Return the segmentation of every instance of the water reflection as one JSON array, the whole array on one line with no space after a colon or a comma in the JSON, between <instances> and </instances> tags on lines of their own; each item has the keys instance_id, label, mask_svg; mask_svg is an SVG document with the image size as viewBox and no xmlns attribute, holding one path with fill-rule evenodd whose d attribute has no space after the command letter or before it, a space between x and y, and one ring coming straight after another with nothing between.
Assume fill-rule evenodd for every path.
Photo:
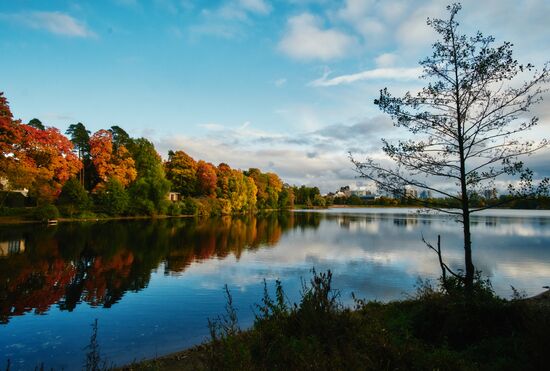
<instances>
[{"instance_id":1,"label":"water reflection","mask_svg":"<svg viewBox=\"0 0 550 371\"><path fill-rule=\"evenodd\" d=\"M184 219L91 223L63 223L53 227L37 226L0 227L0 322L0 354L14 362L14 369L30 369L43 360L48 367L75 369L81 366L83 348L89 339L89 323L99 317L101 342L109 359L116 363L129 362L136 358L165 354L202 341L207 335L206 318L222 313L225 302L221 289L225 283L232 289L242 326L250 324L253 319L252 307L262 295L262 279L282 281L290 300L297 300L302 277L308 277L311 267L334 271L334 284L342 293L342 299L349 304L351 291L366 299L389 300L399 299L412 290L418 277L436 277L439 273L437 257L421 243L421 235L432 241L441 233L446 261L455 269L462 266L461 226L453 218L398 209L364 210L351 209L316 212L299 212L204 220ZM472 226L476 267L490 276L497 292L505 297L511 293L510 284L533 295L550 283L550 213L523 215L519 213L493 213L476 217Z\"/></svg>"},{"instance_id":2,"label":"water reflection","mask_svg":"<svg viewBox=\"0 0 550 371\"><path fill-rule=\"evenodd\" d=\"M80 303L84 301L90 305L108 308L117 303L127 291L138 291L148 286L152 271L164 262L164 275L181 275L191 263L213 258L223 259L232 253L238 260L244 250L255 250L276 245L286 229L293 228L317 228L320 221L320 215L295 215L291 213L271 214L263 218L247 217L199 220L191 219L177 219L136 222L77 223L61 224L56 227L27 227L0 229L0 238L3 256L0 260L0 322L7 323L10 317L32 311L36 314L43 314L56 302L60 310L72 311Z\"/></svg>"}]
</instances>

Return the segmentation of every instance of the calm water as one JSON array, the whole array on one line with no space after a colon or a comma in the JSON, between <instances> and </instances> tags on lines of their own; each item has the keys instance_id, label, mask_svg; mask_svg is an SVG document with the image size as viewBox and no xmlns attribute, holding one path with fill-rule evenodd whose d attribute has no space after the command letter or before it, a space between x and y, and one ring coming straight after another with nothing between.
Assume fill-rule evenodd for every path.
<instances>
[{"instance_id":1,"label":"calm water","mask_svg":"<svg viewBox=\"0 0 550 371\"><path fill-rule=\"evenodd\" d=\"M84 359L84 347L88 344L93 319L98 318L101 352L111 361L117 364L168 353L199 343L207 338L207 320L224 311L223 285L227 283L233 294L242 328L252 324L254 304L261 298L263 278L272 286L274 279L281 279L289 298L298 300L301 278L309 278L311 268L334 271L334 286L341 290L343 302L351 303L351 291L361 297L386 301L403 298L412 291L419 277L436 277L439 272L437 257L421 243L421 234L433 242L440 233L445 256L451 266L457 267L462 263L461 225L447 216L418 214L408 209L332 209L327 211L272 214L266 217L225 218L202 221L180 219L79 224L69 223L52 227L34 226L0 227L0 368L10 359L16 369L32 369L41 362L48 368L80 369ZM491 211L475 218L473 224L475 264L490 277L497 293L507 297L511 295L510 284L530 295L542 291L541 286L550 284L550 213L546 211Z\"/></svg>"}]
</instances>

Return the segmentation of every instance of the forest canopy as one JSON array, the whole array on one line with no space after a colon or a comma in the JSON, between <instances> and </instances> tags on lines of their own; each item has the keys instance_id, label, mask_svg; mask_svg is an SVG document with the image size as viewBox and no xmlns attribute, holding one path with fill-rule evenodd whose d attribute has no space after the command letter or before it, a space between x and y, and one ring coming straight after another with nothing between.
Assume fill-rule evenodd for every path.
<instances>
[{"instance_id":1,"label":"forest canopy","mask_svg":"<svg viewBox=\"0 0 550 371\"><path fill-rule=\"evenodd\" d=\"M167 160L163 161L152 142L145 138L132 138L122 127L114 126L91 133L82 122L70 125L64 136L57 128L46 126L37 118L26 124L13 118L7 99L0 92L0 145L2 152L0 159L0 178L2 182L1 208L10 191L26 189L32 202L40 207L55 204L64 215L71 216L93 213L112 215L200 214L215 215L238 213L269 209L288 209L294 207L294 192L297 188L284 184L277 174L253 168L244 171L232 168L223 162L217 165L201 160L196 160L180 149L169 151Z\"/></svg>"}]
</instances>

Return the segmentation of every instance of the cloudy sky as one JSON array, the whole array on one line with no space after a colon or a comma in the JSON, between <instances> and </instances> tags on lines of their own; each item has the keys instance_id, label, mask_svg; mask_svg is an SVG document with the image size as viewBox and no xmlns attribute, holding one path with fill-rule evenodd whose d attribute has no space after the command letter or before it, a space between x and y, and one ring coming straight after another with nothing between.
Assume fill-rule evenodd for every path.
<instances>
[{"instance_id":1,"label":"cloudy sky","mask_svg":"<svg viewBox=\"0 0 550 371\"><path fill-rule=\"evenodd\" d=\"M347 153L377 155L381 138L401 138L404 133L392 127L391 121L380 113L372 102L380 89L387 86L397 94L420 87L418 61L429 53L435 36L426 25L426 17L445 17L447 1L368 0L327 1L319 0L242 0L198 1L186 0L16 1L0 0L0 89L7 96L15 116L26 121L35 117L64 131L68 125L81 121L92 131L118 124L134 136L145 136L154 141L163 156L171 149L183 149L194 157L217 163L226 162L237 168L257 167L278 173L288 183L318 185L326 192L356 180ZM459 22L467 34L479 30L494 35L498 42L512 41L519 62L531 62L539 66L549 58L550 42L547 23L550 6L549 0L492 0L482 1L464 0ZM545 102L535 109L542 121L534 136L550 136L550 110ZM547 153L532 159L537 172L550 174Z\"/></svg>"}]
</instances>

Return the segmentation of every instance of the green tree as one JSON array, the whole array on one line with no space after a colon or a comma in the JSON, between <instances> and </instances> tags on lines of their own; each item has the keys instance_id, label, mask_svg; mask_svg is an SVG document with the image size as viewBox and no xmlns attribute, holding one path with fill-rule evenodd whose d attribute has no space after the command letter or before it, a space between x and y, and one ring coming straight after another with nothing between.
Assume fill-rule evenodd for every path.
<instances>
[{"instance_id":1,"label":"green tree","mask_svg":"<svg viewBox=\"0 0 550 371\"><path fill-rule=\"evenodd\" d=\"M133 213L142 214L164 213L167 204L166 196L170 190L170 182L166 179L161 157L157 152L153 144L148 140L144 138L139 138L135 139L125 138L124 142L134 160L137 173L137 179L129 188L129 192L133 201L132 209Z\"/></svg>"},{"instance_id":2,"label":"green tree","mask_svg":"<svg viewBox=\"0 0 550 371\"><path fill-rule=\"evenodd\" d=\"M141 214L150 215L164 212L167 206L166 194L170 191L170 184L166 179L149 177L138 178L129 188L128 191L132 200L132 204L130 208L131 212L135 214Z\"/></svg>"},{"instance_id":3,"label":"green tree","mask_svg":"<svg viewBox=\"0 0 550 371\"><path fill-rule=\"evenodd\" d=\"M40 130L45 130L45 126L43 124L39 119L35 118L34 118L30 120L28 124L30 126Z\"/></svg>"},{"instance_id":4,"label":"green tree","mask_svg":"<svg viewBox=\"0 0 550 371\"><path fill-rule=\"evenodd\" d=\"M119 146L123 146L129 149L130 142L132 141L130 136L125 130L118 126L114 125L109 130L112 136L112 140L114 149L118 149Z\"/></svg>"},{"instance_id":5,"label":"green tree","mask_svg":"<svg viewBox=\"0 0 550 371\"><path fill-rule=\"evenodd\" d=\"M321 194L316 194L312 202L313 206L324 207L326 206L326 202L325 198L320 195Z\"/></svg>"},{"instance_id":6,"label":"green tree","mask_svg":"<svg viewBox=\"0 0 550 371\"><path fill-rule=\"evenodd\" d=\"M167 179L172 183L172 190L179 192L184 196L190 196L194 194L197 180L196 178L197 162L183 151L169 151L169 156L168 160L165 164L165 170Z\"/></svg>"},{"instance_id":7,"label":"green tree","mask_svg":"<svg viewBox=\"0 0 550 371\"><path fill-rule=\"evenodd\" d=\"M91 190L97 181L97 174L91 160L90 151L90 131L86 129L85 125L80 122L76 124L71 124L65 132L69 137L74 146L74 149L77 151L79 159L81 160L83 165L79 174L79 179L86 189Z\"/></svg>"},{"instance_id":8,"label":"green tree","mask_svg":"<svg viewBox=\"0 0 550 371\"><path fill-rule=\"evenodd\" d=\"M292 209L294 206L294 200L295 196L294 195L293 188L285 183L282 190L279 195L279 208L282 209Z\"/></svg>"},{"instance_id":9,"label":"green tree","mask_svg":"<svg viewBox=\"0 0 550 371\"><path fill-rule=\"evenodd\" d=\"M460 33L456 16L461 7L458 3L448 7L451 16L447 20L439 19L428 20L428 24L441 36L433 46L433 54L420 62L428 85L416 94L407 93L401 98L392 97L387 89L383 89L374 104L393 118L395 126L407 129L414 137L393 144L383 139L383 150L398 166L391 168L381 165L371 158L361 163L352 159L361 175L376 182L379 188L400 195L405 195L405 187L410 186L427 190L456 201L460 206L459 211L446 209L446 205L435 205L425 200L418 200L423 204L457 216L463 225L465 273L460 278L468 293L472 290L475 273L472 254L470 215L497 204L472 209L471 194L493 188L496 180L508 181L510 193L517 197L527 197L548 190L548 178L533 183L533 172L525 168L518 157L530 154L546 146L547 140L537 142L520 140L516 135L537 126L537 117L525 118L531 105L540 101L543 88L550 80L548 63L527 82L515 84L517 74L534 69L531 64L521 65L512 57L512 43L506 42L494 47L494 38L479 32L470 37ZM514 183L511 178L520 180Z\"/></svg>"},{"instance_id":10,"label":"green tree","mask_svg":"<svg viewBox=\"0 0 550 371\"><path fill-rule=\"evenodd\" d=\"M63 186L61 192L58 198L57 203L60 207L63 213L72 216L75 214L89 209L91 205L89 197L86 191L80 182L75 178L70 178Z\"/></svg>"},{"instance_id":11,"label":"green tree","mask_svg":"<svg viewBox=\"0 0 550 371\"><path fill-rule=\"evenodd\" d=\"M96 195L96 205L99 211L111 215L115 216L124 214L128 209L130 200L128 194L121 183L115 178L110 178Z\"/></svg>"}]
</instances>

